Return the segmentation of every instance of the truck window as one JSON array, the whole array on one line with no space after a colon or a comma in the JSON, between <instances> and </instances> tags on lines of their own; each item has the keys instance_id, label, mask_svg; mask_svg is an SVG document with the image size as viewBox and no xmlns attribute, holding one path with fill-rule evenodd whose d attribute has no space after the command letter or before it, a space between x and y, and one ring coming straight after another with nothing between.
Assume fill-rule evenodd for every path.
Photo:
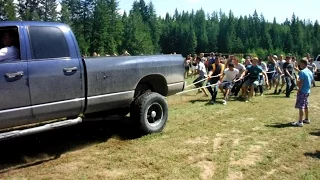
<instances>
[{"instance_id":1,"label":"truck window","mask_svg":"<svg viewBox=\"0 0 320 180\"><path fill-rule=\"evenodd\" d=\"M318 56L317 57L315 61L320 61L320 55Z\"/></svg>"},{"instance_id":2,"label":"truck window","mask_svg":"<svg viewBox=\"0 0 320 180\"><path fill-rule=\"evenodd\" d=\"M30 41L32 55L32 59L40 59L59 58L70 57L70 54L68 45L65 37L63 33L60 29L56 27L42 26L28 26Z\"/></svg>"},{"instance_id":3,"label":"truck window","mask_svg":"<svg viewBox=\"0 0 320 180\"><path fill-rule=\"evenodd\" d=\"M18 28L13 26L11 27L0 27L0 62L13 62L21 59L20 52L20 45Z\"/></svg>"}]
</instances>

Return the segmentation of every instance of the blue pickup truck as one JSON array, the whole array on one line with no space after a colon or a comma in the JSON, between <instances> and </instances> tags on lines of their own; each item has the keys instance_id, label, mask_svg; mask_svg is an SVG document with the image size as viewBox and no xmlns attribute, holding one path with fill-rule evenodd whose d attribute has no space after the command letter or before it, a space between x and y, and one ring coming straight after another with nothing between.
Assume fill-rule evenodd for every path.
<instances>
[{"instance_id":1,"label":"blue pickup truck","mask_svg":"<svg viewBox=\"0 0 320 180\"><path fill-rule=\"evenodd\" d=\"M82 58L75 36L69 26L61 23L43 22L8 22L0 22L0 38L8 31L17 33L13 44L19 51L19 57L15 59L0 61L0 140L26 135L57 128L74 125L93 117L106 116L112 114L126 115L130 113L131 118L136 122L138 128L145 134L153 133L162 131L166 124L168 117L168 107L165 97L184 90L184 72L183 57L178 55L130 56ZM4 43L0 42L0 49L5 48Z\"/></svg>"}]
</instances>

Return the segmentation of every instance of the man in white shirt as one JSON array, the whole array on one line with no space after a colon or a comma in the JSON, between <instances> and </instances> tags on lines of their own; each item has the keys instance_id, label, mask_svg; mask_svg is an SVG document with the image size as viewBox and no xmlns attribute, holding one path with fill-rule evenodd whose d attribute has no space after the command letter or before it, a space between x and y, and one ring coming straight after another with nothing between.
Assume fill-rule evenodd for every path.
<instances>
[{"instance_id":1,"label":"man in white shirt","mask_svg":"<svg viewBox=\"0 0 320 180\"><path fill-rule=\"evenodd\" d=\"M275 87L274 94L280 94L282 92L282 88L283 88L286 82L285 83L285 78L283 74L283 65L286 61L283 59L283 55L280 55L279 57L279 61L278 59L277 64L279 68L277 68L277 82L278 82ZM279 84L280 85L281 82L281 85L279 89L278 91Z\"/></svg>"},{"instance_id":2,"label":"man in white shirt","mask_svg":"<svg viewBox=\"0 0 320 180\"><path fill-rule=\"evenodd\" d=\"M242 73L246 70L245 66L243 64L239 63L239 60L236 56L233 62L234 63L234 67L239 71L238 77L240 77ZM240 80L238 81L237 81L233 87L232 91L234 94L234 96L238 96L238 94L241 88L243 81L244 80Z\"/></svg>"},{"instance_id":3,"label":"man in white shirt","mask_svg":"<svg viewBox=\"0 0 320 180\"><path fill-rule=\"evenodd\" d=\"M235 68L233 63L229 63L227 69L225 69L221 79L223 79L223 81L221 85L220 86L220 90L223 91L224 97L223 104L226 105L229 95L230 92L233 86L233 84L235 80L239 73L239 70Z\"/></svg>"},{"instance_id":4,"label":"man in white shirt","mask_svg":"<svg viewBox=\"0 0 320 180\"><path fill-rule=\"evenodd\" d=\"M11 60L15 60L19 59L19 50L13 45L14 39L14 32L9 31L4 33L2 38L2 42L5 47L4 47L0 49L0 62L3 61Z\"/></svg>"},{"instance_id":5,"label":"man in white shirt","mask_svg":"<svg viewBox=\"0 0 320 180\"><path fill-rule=\"evenodd\" d=\"M198 63L197 68L198 66L197 72L199 75L197 79L195 79L193 83L196 83L195 85L196 88L198 88L202 87L204 82L205 81L201 81L204 80L206 78L207 74L206 68L203 62L201 62L201 58L199 57L197 57L196 62ZM201 93L201 91L202 90L205 94L207 97L208 95L208 94L206 90L204 89L206 88L202 88L198 90L198 93ZM197 82L200 81L202 82L197 83L195 82Z\"/></svg>"}]
</instances>

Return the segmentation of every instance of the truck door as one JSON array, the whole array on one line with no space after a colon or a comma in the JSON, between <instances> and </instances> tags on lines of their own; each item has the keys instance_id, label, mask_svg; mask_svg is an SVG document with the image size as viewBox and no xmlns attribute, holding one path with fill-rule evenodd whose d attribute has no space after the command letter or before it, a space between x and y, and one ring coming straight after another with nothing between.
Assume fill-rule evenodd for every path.
<instances>
[{"instance_id":1,"label":"truck door","mask_svg":"<svg viewBox=\"0 0 320 180\"><path fill-rule=\"evenodd\" d=\"M29 80L31 99L31 103L33 106L33 115L40 120L47 120L64 117L71 117L79 115L82 112L84 100L84 90L82 84L83 83L81 62L77 54L75 45L71 35L72 34L69 28L63 25L59 26L48 26L48 24L44 24L43 26L31 26L27 27L29 36L30 56L28 61L29 75Z\"/></svg>"},{"instance_id":2,"label":"truck door","mask_svg":"<svg viewBox=\"0 0 320 180\"><path fill-rule=\"evenodd\" d=\"M0 129L21 125L28 123L32 117L31 109L30 96L28 84L28 77L27 64L26 57L22 48L24 42L22 37L24 33L19 34L20 29L16 26L1 26L0 29ZM18 58L11 59L7 52L9 51L6 45L4 45L8 43L4 43L8 37L13 38L11 42L13 45L9 47L14 47L18 49Z\"/></svg>"}]
</instances>

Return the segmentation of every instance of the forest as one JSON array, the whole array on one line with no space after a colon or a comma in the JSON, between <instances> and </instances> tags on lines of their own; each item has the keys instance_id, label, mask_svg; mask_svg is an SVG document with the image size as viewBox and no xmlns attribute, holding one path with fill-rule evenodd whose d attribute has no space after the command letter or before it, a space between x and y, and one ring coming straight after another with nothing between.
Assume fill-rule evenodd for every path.
<instances>
[{"instance_id":1,"label":"forest","mask_svg":"<svg viewBox=\"0 0 320 180\"><path fill-rule=\"evenodd\" d=\"M306 54L308 52L314 56L320 53L320 30L318 21L312 22L310 20L300 19L294 14L284 22L277 22L275 17L273 22L269 22L264 18L263 14L256 11L250 14L244 16L236 17L231 10L227 13L221 11L206 12L202 9L193 10L190 12L176 10L171 16L168 12L164 17L157 15L156 8L152 2L146 3L145 0L137 0L133 2L130 12L119 13L119 5L118 0L18 0L16 4L14 0L0 0L0 20L56 21L68 24L72 29L78 41L82 54L91 55L96 52L102 55L109 55L122 54L126 49L131 55L166 54L175 53L186 55L186 54L216 52L224 53L243 54L249 53L257 55L264 58L269 54L291 53L299 57ZM59 2L61 6L61 10L57 10Z\"/></svg>"}]
</instances>

